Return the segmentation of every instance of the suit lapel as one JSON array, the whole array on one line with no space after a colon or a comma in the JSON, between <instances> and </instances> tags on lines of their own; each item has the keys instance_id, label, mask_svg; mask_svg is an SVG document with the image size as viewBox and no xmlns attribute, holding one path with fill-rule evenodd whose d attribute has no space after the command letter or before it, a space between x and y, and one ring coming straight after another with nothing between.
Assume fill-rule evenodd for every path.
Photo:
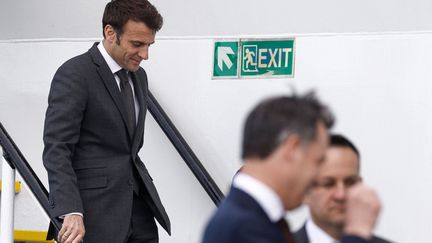
<instances>
[{"instance_id":1,"label":"suit lapel","mask_svg":"<svg viewBox=\"0 0 432 243\"><path fill-rule=\"evenodd\" d=\"M103 57L97 48L97 44L96 42L89 51L95 64L98 66L97 71L103 81L105 86L113 100L116 106L120 113L124 123L127 128L130 140L132 140L133 135L132 132L132 128L128 127L127 118L127 114L122 100L120 95L121 95L116 81L110 69L105 61Z\"/></svg>"}]
</instances>

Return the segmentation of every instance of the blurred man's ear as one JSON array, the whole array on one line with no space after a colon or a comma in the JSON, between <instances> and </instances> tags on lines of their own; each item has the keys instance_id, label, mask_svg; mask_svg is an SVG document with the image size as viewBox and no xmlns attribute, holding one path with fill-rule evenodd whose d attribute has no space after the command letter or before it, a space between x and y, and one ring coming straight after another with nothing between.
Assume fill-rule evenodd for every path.
<instances>
[{"instance_id":1,"label":"blurred man's ear","mask_svg":"<svg viewBox=\"0 0 432 243\"><path fill-rule=\"evenodd\" d=\"M284 158L286 161L295 161L299 159L301 154L300 155L301 149L301 144L300 137L296 134L292 134L291 136L290 134L286 140L280 144L278 149L282 149Z\"/></svg>"}]
</instances>

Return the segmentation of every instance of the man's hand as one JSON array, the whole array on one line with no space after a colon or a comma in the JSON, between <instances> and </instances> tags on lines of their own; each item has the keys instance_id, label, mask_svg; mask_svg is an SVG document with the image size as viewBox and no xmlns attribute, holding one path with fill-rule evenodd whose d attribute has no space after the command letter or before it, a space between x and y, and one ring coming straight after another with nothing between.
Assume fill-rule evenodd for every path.
<instances>
[{"instance_id":1,"label":"man's hand","mask_svg":"<svg viewBox=\"0 0 432 243\"><path fill-rule=\"evenodd\" d=\"M61 229L58 236L58 241L61 243L81 243L85 234L85 232L83 220L82 216L78 215L67 215L64 217L64 221Z\"/></svg>"},{"instance_id":2,"label":"man's hand","mask_svg":"<svg viewBox=\"0 0 432 243\"><path fill-rule=\"evenodd\" d=\"M360 183L351 188L348 193L347 203L346 218L346 222L344 232L348 235L353 235L361 237L365 239L370 239L372 235L372 232L378 217L380 211L381 205L378 196L374 190Z\"/></svg>"}]
</instances>

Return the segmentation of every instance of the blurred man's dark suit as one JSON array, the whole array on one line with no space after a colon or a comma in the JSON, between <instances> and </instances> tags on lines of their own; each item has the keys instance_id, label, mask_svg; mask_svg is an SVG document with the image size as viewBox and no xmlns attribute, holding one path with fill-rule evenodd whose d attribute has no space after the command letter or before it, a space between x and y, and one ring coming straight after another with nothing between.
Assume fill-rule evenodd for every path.
<instances>
[{"instance_id":1,"label":"blurred man's dark suit","mask_svg":"<svg viewBox=\"0 0 432 243\"><path fill-rule=\"evenodd\" d=\"M265 212L254 198L243 191L232 186L230 192L220 205L217 211L208 224L203 237L202 243L287 243L286 239L280 227L277 223L272 222ZM369 243L369 242L355 236L345 236L340 243Z\"/></svg>"},{"instance_id":2,"label":"blurred man's dark suit","mask_svg":"<svg viewBox=\"0 0 432 243\"><path fill-rule=\"evenodd\" d=\"M272 222L258 203L249 195L243 191L232 186L230 193L221 204L216 214L209 223L204 234L203 243L283 243L285 242L283 234L277 224Z\"/></svg>"},{"instance_id":3,"label":"blurred man's dark suit","mask_svg":"<svg viewBox=\"0 0 432 243\"><path fill-rule=\"evenodd\" d=\"M147 209L140 209L143 213L152 214L170 234L170 222L150 176L138 153L143 144L143 137L148 95L147 77L145 71L141 68L136 72L129 74L133 82L135 95L139 105L138 120L135 128L128 127L125 108L122 102L120 90L113 74L95 43L89 51L66 62L57 71L52 82L49 97L49 103L46 115L44 134L45 147L43 156L44 164L48 172L50 192L50 204L52 208L52 216L56 217L73 212L83 213L86 232L84 243L103 242L122 243L127 235L131 224L132 204L134 200L134 193L145 200ZM157 228L153 229L157 235Z\"/></svg>"}]
</instances>

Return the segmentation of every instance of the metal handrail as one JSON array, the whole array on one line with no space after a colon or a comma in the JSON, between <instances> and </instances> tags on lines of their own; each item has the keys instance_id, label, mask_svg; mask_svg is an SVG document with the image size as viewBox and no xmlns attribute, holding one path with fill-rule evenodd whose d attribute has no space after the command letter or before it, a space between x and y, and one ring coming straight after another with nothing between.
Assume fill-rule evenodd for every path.
<instances>
[{"instance_id":1,"label":"metal handrail","mask_svg":"<svg viewBox=\"0 0 432 243\"><path fill-rule=\"evenodd\" d=\"M151 92L149 92L148 109L171 142L185 162L207 193L216 205L218 205L224 197L222 192L194 153L180 133L159 104L156 99Z\"/></svg>"},{"instance_id":2,"label":"metal handrail","mask_svg":"<svg viewBox=\"0 0 432 243\"><path fill-rule=\"evenodd\" d=\"M45 187L31 167L21 152L0 122L0 144L3 149L3 156L10 166L18 171L41 206L50 219L52 224L58 232L60 230L61 226L59 219L51 216L50 212L51 208L50 208L48 196L48 192Z\"/></svg>"}]
</instances>

